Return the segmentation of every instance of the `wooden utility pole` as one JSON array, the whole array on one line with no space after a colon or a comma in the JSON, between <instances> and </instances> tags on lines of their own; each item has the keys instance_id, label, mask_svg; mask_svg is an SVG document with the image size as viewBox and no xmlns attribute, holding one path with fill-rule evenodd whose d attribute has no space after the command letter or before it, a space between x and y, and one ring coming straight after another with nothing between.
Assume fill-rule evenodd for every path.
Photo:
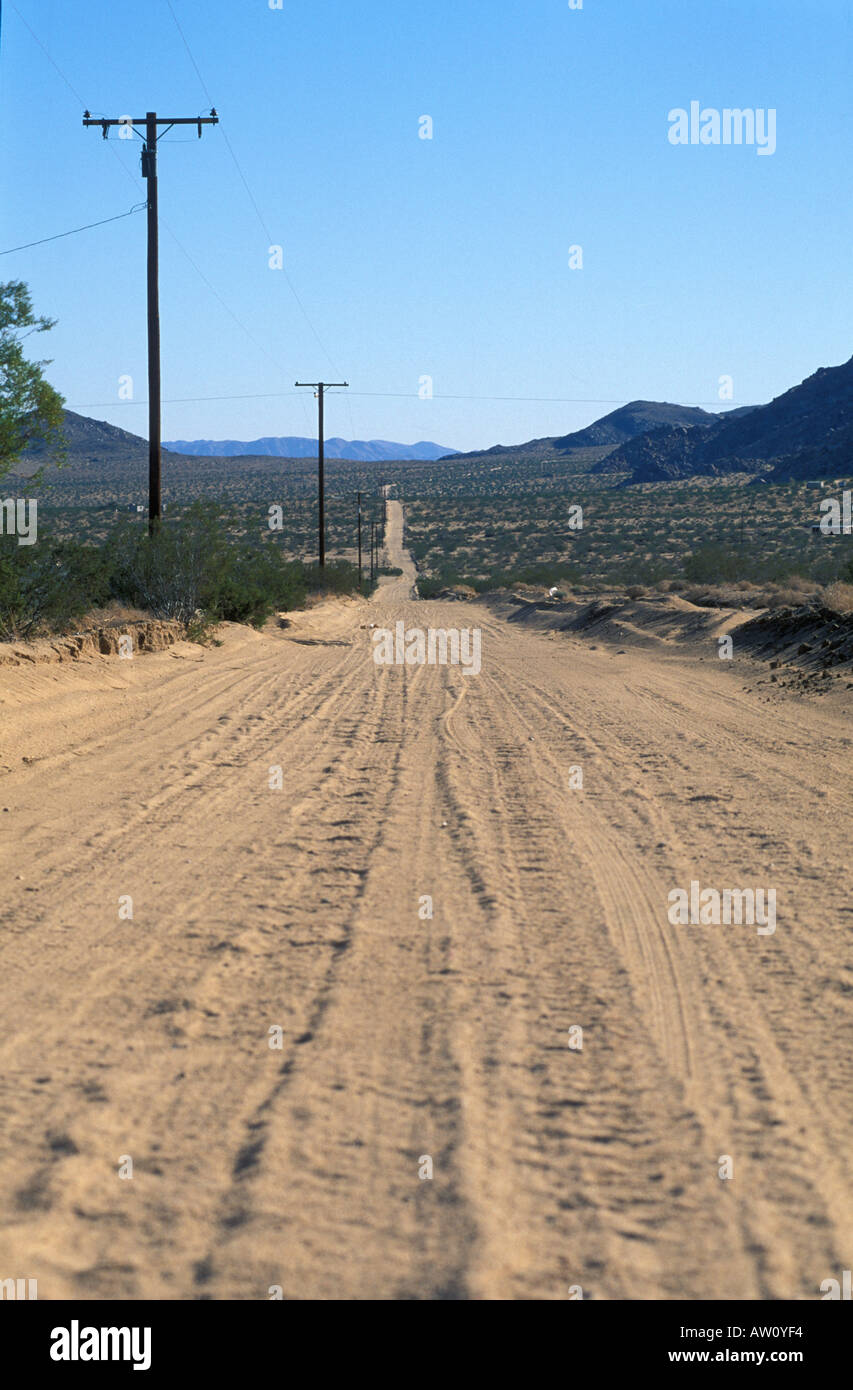
<instances>
[{"instance_id":1,"label":"wooden utility pole","mask_svg":"<svg viewBox=\"0 0 853 1390\"><path fill-rule=\"evenodd\" d=\"M161 489L161 381L160 358L158 193L157 159L158 127L165 126L167 130L176 125L196 125L200 140L203 125L218 124L217 110L212 109L208 117L158 118L155 112L147 112L145 118L92 118L88 110L84 113L83 126L100 126L105 140L110 127L116 126L127 130L132 129L143 139L142 158L142 175L148 183L147 213L147 291L149 440L149 533L153 534L162 512ZM138 125L144 127L144 137L134 128Z\"/></svg>"},{"instance_id":2,"label":"wooden utility pole","mask_svg":"<svg viewBox=\"0 0 853 1390\"><path fill-rule=\"evenodd\" d=\"M375 518L371 517L371 524L370 560L370 580L373 584L375 577L375 567L374 563L375 553Z\"/></svg>"},{"instance_id":3,"label":"wooden utility pole","mask_svg":"<svg viewBox=\"0 0 853 1390\"><path fill-rule=\"evenodd\" d=\"M358 558L359 588L361 591L362 583L362 522L361 499L361 492L357 492L357 499L358 538Z\"/></svg>"},{"instance_id":4,"label":"wooden utility pole","mask_svg":"<svg viewBox=\"0 0 853 1390\"><path fill-rule=\"evenodd\" d=\"M313 389L318 400L318 518L319 564L321 568L325 568L325 499L324 476L324 401L325 391L331 387L348 387L348 382L330 383L323 382L305 383L297 381L295 387L309 387Z\"/></svg>"},{"instance_id":5,"label":"wooden utility pole","mask_svg":"<svg viewBox=\"0 0 853 1390\"><path fill-rule=\"evenodd\" d=\"M159 302L159 245L157 147L157 122L155 113L147 112L146 117L146 134L142 157L142 171L148 185L147 220L147 299L148 355L149 435L149 533L153 531L161 515L161 383L160 325Z\"/></svg>"}]
</instances>

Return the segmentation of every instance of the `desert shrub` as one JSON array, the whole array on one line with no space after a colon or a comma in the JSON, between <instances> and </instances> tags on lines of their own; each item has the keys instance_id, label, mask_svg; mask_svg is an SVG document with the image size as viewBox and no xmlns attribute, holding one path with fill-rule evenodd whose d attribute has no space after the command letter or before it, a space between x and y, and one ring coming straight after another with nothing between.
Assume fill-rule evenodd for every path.
<instances>
[{"instance_id":1,"label":"desert shrub","mask_svg":"<svg viewBox=\"0 0 853 1390\"><path fill-rule=\"evenodd\" d=\"M420 597L426 599L435 597L446 588L448 587L444 581L434 576L419 575L417 581L417 589Z\"/></svg>"},{"instance_id":2,"label":"desert shrub","mask_svg":"<svg viewBox=\"0 0 853 1390\"><path fill-rule=\"evenodd\" d=\"M406 543L413 558L416 564L420 564L426 557L432 546L431 541L424 539L416 539L408 534Z\"/></svg>"},{"instance_id":3,"label":"desert shrub","mask_svg":"<svg viewBox=\"0 0 853 1390\"><path fill-rule=\"evenodd\" d=\"M544 563L524 566L511 571L507 577L510 582L533 584L539 584L550 587L559 582L571 584L580 582L581 576L577 566L566 562Z\"/></svg>"},{"instance_id":4,"label":"desert shrub","mask_svg":"<svg viewBox=\"0 0 853 1390\"><path fill-rule=\"evenodd\" d=\"M340 594L358 592L358 567L345 560L334 560L327 563L323 570L317 564L305 565L297 561L300 574L304 581L307 591ZM371 591L370 579L364 579L362 590L365 594Z\"/></svg>"},{"instance_id":5,"label":"desert shrub","mask_svg":"<svg viewBox=\"0 0 853 1390\"><path fill-rule=\"evenodd\" d=\"M824 602L827 607L840 614L853 614L853 583L837 581L827 587L823 596Z\"/></svg>"},{"instance_id":6,"label":"desert shrub","mask_svg":"<svg viewBox=\"0 0 853 1390\"><path fill-rule=\"evenodd\" d=\"M273 538L260 540L231 535L217 505L203 502L164 520L153 533L129 521L118 525L101 545L83 545L76 541L40 538L35 546L19 546L15 536L0 536L0 641L62 630L79 615L117 600L161 618L176 619L199 631L221 619L260 625L276 610L288 610L303 605L309 593L350 593L358 591L358 568L344 561L333 561L321 570L318 565L285 559Z\"/></svg>"},{"instance_id":7,"label":"desert shrub","mask_svg":"<svg viewBox=\"0 0 853 1390\"><path fill-rule=\"evenodd\" d=\"M65 627L70 621L90 608L108 602L111 590L108 560L99 548L72 541L41 541L33 546L19 546L15 536L2 536L0 540L0 640L14 640Z\"/></svg>"},{"instance_id":8,"label":"desert shrub","mask_svg":"<svg viewBox=\"0 0 853 1390\"><path fill-rule=\"evenodd\" d=\"M756 586L763 602L770 607L804 606L820 598L821 586L813 581L797 576L789 577L780 582Z\"/></svg>"},{"instance_id":9,"label":"desert shrub","mask_svg":"<svg viewBox=\"0 0 853 1390\"><path fill-rule=\"evenodd\" d=\"M210 618L261 626L276 608L286 607L285 594L297 601L304 599L305 593L298 576L288 576L276 550L269 544L252 547L242 544L227 546L215 571L205 574L198 607Z\"/></svg>"},{"instance_id":10,"label":"desert shrub","mask_svg":"<svg viewBox=\"0 0 853 1390\"><path fill-rule=\"evenodd\" d=\"M139 605L157 616L188 622L201 613L210 621L223 620L260 625L276 610L287 610L303 605L309 592L348 593L358 589L358 568L344 561L332 561L321 570L319 565L283 559L274 540L252 541L229 536L217 505L197 502L180 517L161 524L153 536L123 529L109 543L114 559L114 591L117 596Z\"/></svg>"},{"instance_id":11,"label":"desert shrub","mask_svg":"<svg viewBox=\"0 0 853 1390\"><path fill-rule=\"evenodd\" d=\"M217 524L217 510L208 504L195 504L180 518L170 518L160 524L152 535L129 525L120 526L111 538L108 547L112 563L114 591L117 596L140 606L158 617L187 622L210 605L212 591L218 593L227 580L223 538Z\"/></svg>"},{"instance_id":12,"label":"desert shrub","mask_svg":"<svg viewBox=\"0 0 853 1390\"><path fill-rule=\"evenodd\" d=\"M743 569L743 557L730 548L718 543L709 543L699 547L686 557L683 566L686 579L694 583L701 584L713 583L737 578Z\"/></svg>"},{"instance_id":13,"label":"desert shrub","mask_svg":"<svg viewBox=\"0 0 853 1390\"><path fill-rule=\"evenodd\" d=\"M830 582L831 578L837 577L838 561L827 555L821 556L811 565L804 562L802 557L796 554L775 553L747 548L736 548L717 543L709 543L694 550L684 561L684 575L689 582L701 584L718 584L732 582L742 585L752 584L765 589L769 586L783 586L790 591L801 595L810 593L820 582ZM795 598L787 601L803 601Z\"/></svg>"},{"instance_id":14,"label":"desert shrub","mask_svg":"<svg viewBox=\"0 0 853 1390\"><path fill-rule=\"evenodd\" d=\"M797 608L810 605L820 593L819 586L806 580L798 584L757 583L741 580L730 583L689 585L682 591L687 600L701 607L715 607L761 609Z\"/></svg>"},{"instance_id":15,"label":"desert shrub","mask_svg":"<svg viewBox=\"0 0 853 1390\"><path fill-rule=\"evenodd\" d=\"M810 599L817 591L816 585L810 589L789 584L769 586L758 593L757 600L753 600L749 606L762 606L772 609L792 607L801 607L809 603Z\"/></svg>"},{"instance_id":16,"label":"desert shrub","mask_svg":"<svg viewBox=\"0 0 853 1390\"><path fill-rule=\"evenodd\" d=\"M632 567L631 582L647 588L666 581L670 581L675 577L673 563L659 559L645 559L634 563Z\"/></svg>"}]
</instances>

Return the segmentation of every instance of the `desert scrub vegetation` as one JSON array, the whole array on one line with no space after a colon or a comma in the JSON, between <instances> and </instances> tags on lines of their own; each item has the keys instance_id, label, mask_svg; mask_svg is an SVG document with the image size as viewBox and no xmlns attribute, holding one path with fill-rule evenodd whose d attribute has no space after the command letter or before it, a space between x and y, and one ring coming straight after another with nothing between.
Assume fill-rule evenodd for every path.
<instances>
[{"instance_id":1,"label":"desert scrub vegetation","mask_svg":"<svg viewBox=\"0 0 853 1390\"><path fill-rule=\"evenodd\" d=\"M841 483L752 484L748 478L699 479L670 483L592 490L587 477L572 474L566 465L558 491L553 478L532 477L532 470L494 474L492 495L464 494L439 488L430 493L421 474L416 495L407 498L407 541L419 568L419 591L423 594L456 585L488 588L499 574L514 576L541 566L542 582L551 585L563 582L563 566L572 567L579 584L591 592L634 586L749 583L765 586L794 584L797 576L818 586L850 581L853 573L853 537L823 535L811 528L820 520L820 498L839 490ZM583 506L583 528L571 527L572 507Z\"/></svg>"},{"instance_id":2,"label":"desert scrub vegetation","mask_svg":"<svg viewBox=\"0 0 853 1390\"><path fill-rule=\"evenodd\" d=\"M317 469L314 460L291 461L274 457L245 464L239 459L205 460L202 467L189 460L176 469L167 451L163 459L164 520L194 504L215 502L227 517L230 534L256 540L269 539L269 505L282 506L285 527L276 534L277 543L290 559L317 557ZM21 478L16 479L18 490L38 497L40 516L58 536L103 543L122 520L135 520L147 510L147 460L131 460L119 471L113 463L95 461L62 469L49 469L35 486ZM382 539L384 513L377 475L366 466L327 460L326 479L326 557L352 558L357 552L357 490L362 492L363 543L367 550L372 519Z\"/></svg>"},{"instance_id":3,"label":"desert scrub vegetation","mask_svg":"<svg viewBox=\"0 0 853 1390\"><path fill-rule=\"evenodd\" d=\"M118 600L159 618L179 620L192 632L204 632L216 621L227 620L261 626L273 612L298 608L313 594L359 592L357 567L344 560L333 560L322 571L317 564L284 557L274 538L251 540L233 534L218 505L200 502L164 520L151 537L145 525L127 520L117 525L100 545L41 535L34 546L18 546L15 536L0 537L0 640L15 640L62 631L85 613Z\"/></svg>"},{"instance_id":4,"label":"desert scrub vegetation","mask_svg":"<svg viewBox=\"0 0 853 1390\"><path fill-rule=\"evenodd\" d=\"M824 590L823 600L827 608L841 615L853 615L853 582L835 581ZM853 581L853 571L851 571L851 581Z\"/></svg>"},{"instance_id":5,"label":"desert scrub vegetation","mask_svg":"<svg viewBox=\"0 0 853 1390\"><path fill-rule=\"evenodd\" d=\"M100 549L71 541L44 541L34 546L19 546L14 536L1 536L0 541L0 641L19 640L45 632L61 631L90 608L103 606L111 597L109 562Z\"/></svg>"},{"instance_id":6,"label":"desert scrub vegetation","mask_svg":"<svg viewBox=\"0 0 853 1390\"><path fill-rule=\"evenodd\" d=\"M577 583L581 575L575 566L560 563L523 566L509 570L495 569L473 575L462 572L451 566L440 566L437 573L418 575L417 588L421 598L435 597L447 590L469 590L475 594L524 585L546 587L557 585L564 589Z\"/></svg>"}]
</instances>

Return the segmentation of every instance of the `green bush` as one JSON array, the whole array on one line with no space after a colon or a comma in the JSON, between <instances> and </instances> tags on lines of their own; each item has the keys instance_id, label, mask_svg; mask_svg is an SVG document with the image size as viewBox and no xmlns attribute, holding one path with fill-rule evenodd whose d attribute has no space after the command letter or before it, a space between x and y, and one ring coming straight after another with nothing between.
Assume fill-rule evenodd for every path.
<instances>
[{"instance_id":1,"label":"green bush","mask_svg":"<svg viewBox=\"0 0 853 1390\"><path fill-rule=\"evenodd\" d=\"M217 504L195 503L181 515L162 523L153 536L123 531L110 543L115 559L115 593L159 616L188 622L201 613L209 620L227 620L261 626L275 610L291 610L303 604L309 592L350 593L358 588L357 567L343 561L332 561L321 570L319 565L283 559L274 539L255 541L229 537Z\"/></svg>"},{"instance_id":2,"label":"green bush","mask_svg":"<svg viewBox=\"0 0 853 1390\"><path fill-rule=\"evenodd\" d=\"M503 570L493 571L487 581L489 587L509 587L516 584L540 585L550 587L559 582L567 584L578 584L582 577L577 566L566 562L549 563L545 562L515 568L509 571ZM481 587L482 581L478 581L476 587Z\"/></svg>"},{"instance_id":3,"label":"green bush","mask_svg":"<svg viewBox=\"0 0 853 1390\"><path fill-rule=\"evenodd\" d=\"M100 606L109 600L111 589L108 559L100 549L70 541L39 542L34 546L19 546L15 536L2 536L0 540L0 640L21 639L40 631L60 629L90 608Z\"/></svg>"},{"instance_id":4,"label":"green bush","mask_svg":"<svg viewBox=\"0 0 853 1390\"><path fill-rule=\"evenodd\" d=\"M418 576L417 583L417 590L420 597L424 599L433 598L449 586L443 580L433 576L423 575L425 576Z\"/></svg>"},{"instance_id":5,"label":"green bush","mask_svg":"<svg viewBox=\"0 0 853 1390\"><path fill-rule=\"evenodd\" d=\"M684 575L690 581L696 583L707 583L744 577L745 558L730 548L716 543L709 543L698 548L684 559Z\"/></svg>"},{"instance_id":6,"label":"green bush","mask_svg":"<svg viewBox=\"0 0 853 1390\"><path fill-rule=\"evenodd\" d=\"M19 547L16 536L0 537L0 640L22 638L40 631L57 631L86 611L116 598L164 619L175 619L195 628L221 619L261 626L274 611L301 607L309 593L352 593L358 591L358 568L344 561L333 561L325 567L284 559L274 539L251 540L232 537L217 505L200 501L181 514L167 517L152 534L130 520L119 525L102 546L42 539L34 546Z\"/></svg>"}]
</instances>

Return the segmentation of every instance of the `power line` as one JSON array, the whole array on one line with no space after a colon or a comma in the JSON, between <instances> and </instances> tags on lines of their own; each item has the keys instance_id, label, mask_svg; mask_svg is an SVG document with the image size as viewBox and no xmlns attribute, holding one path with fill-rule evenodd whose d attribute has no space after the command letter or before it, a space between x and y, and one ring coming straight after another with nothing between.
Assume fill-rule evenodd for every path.
<instances>
[{"instance_id":1,"label":"power line","mask_svg":"<svg viewBox=\"0 0 853 1390\"><path fill-rule=\"evenodd\" d=\"M435 400L476 401L514 403L542 403L620 406L626 403L624 398L575 398L475 395L449 393L429 398ZM241 330L261 353L281 371L282 367L227 304L166 221L161 218L162 224L201 280ZM233 395L220 395L200 397L166 398L163 403L200 403L220 401L285 398L302 394L298 392L271 392ZM11 7L79 105L84 105L84 100L34 31L13 0ZM272 237L225 130L219 128L266 238L271 242ZM197 76L208 99L210 94L171 4L171 0L167 0L168 7ZM387 399L423 399L417 392L353 392L348 393L357 397ZM332 361L305 309L287 272L283 267L288 284L307 322L328 360ZM7 254L116 220L111 218L72 231L14 248L0 254ZM121 158L115 146L120 142L108 140L113 154L125 174L138 191L140 184ZM81 409L115 407L116 400L103 402L83 403ZM694 405L719 407L720 401L693 401ZM148 401L121 402L131 405L147 405ZM146 207L145 203L129 211L133 212Z\"/></svg>"},{"instance_id":2,"label":"power line","mask_svg":"<svg viewBox=\"0 0 853 1390\"><path fill-rule=\"evenodd\" d=\"M190 264L196 273L227 313L246 335L256 348L276 366L278 370L284 371L283 367L273 358L268 349L264 347L226 302L173 231L167 222L163 218L162 223L177 247ZM221 399L235 399L239 397L222 397ZM298 394L296 393L269 393L273 394ZM216 397L198 399L217 399Z\"/></svg>"},{"instance_id":3,"label":"power line","mask_svg":"<svg viewBox=\"0 0 853 1390\"><path fill-rule=\"evenodd\" d=\"M267 224L238 159L226 131L223 127L221 133L231 158L250 201L258 221L264 233L268 246L274 244L274 238ZM281 268L289 288L308 326L327 360L335 371L339 370L330 355L305 308L286 267L283 263ZM165 0L193 68L208 101L212 101L209 90L170 0Z\"/></svg>"},{"instance_id":4,"label":"power line","mask_svg":"<svg viewBox=\"0 0 853 1390\"><path fill-rule=\"evenodd\" d=\"M259 340L232 309L205 274L178 237L167 220L161 217L161 223L178 249L188 262L199 278L225 311L232 319L262 356L268 359L281 373L285 374L285 368ZM138 183L119 155L117 150L113 148L113 153L124 173L139 188ZM180 398L185 399L213 400L217 397L203 398ZM90 403L96 405L111 405L115 402ZM119 142L107 141L114 146ZM173 400L164 403L180 403ZM221 397L221 399L230 399L233 397ZM141 402L129 402L129 404L137 404ZM174 143L168 140L163 143ZM299 393L283 393L290 395Z\"/></svg>"},{"instance_id":5,"label":"power line","mask_svg":"<svg viewBox=\"0 0 853 1390\"><path fill-rule=\"evenodd\" d=\"M146 208L147 203L140 203L133 207L127 212L82 226L53 236L44 238L6 250L0 251L0 255L9 254L70 236L86 230L125 218Z\"/></svg>"},{"instance_id":6,"label":"power line","mask_svg":"<svg viewBox=\"0 0 853 1390\"><path fill-rule=\"evenodd\" d=\"M599 404L627 405L625 398L570 398L476 395L443 393L427 398L433 400L483 401L492 402ZM419 393L357 392L350 393L356 396L388 398L423 399ZM715 401L692 401L693 406L721 405L719 399ZM738 405L737 409L754 408L754 406Z\"/></svg>"},{"instance_id":7,"label":"power line","mask_svg":"<svg viewBox=\"0 0 853 1390\"><path fill-rule=\"evenodd\" d=\"M165 218L161 218L161 223L200 279L259 352L283 374L287 371L256 338L230 307L204 274L194 259L174 232ZM13 8L29 33L50 63L79 106L85 105L84 100L63 70L56 62L26 19L13 3ZM143 187L124 162L117 147L120 141L108 140L111 152L122 171L138 192ZM114 405L115 401L95 404Z\"/></svg>"},{"instance_id":8,"label":"power line","mask_svg":"<svg viewBox=\"0 0 853 1390\"><path fill-rule=\"evenodd\" d=\"M166 0L167 5L171 14L176 27L201 85L204 90L206 99L212 104L212 98L197 64L170 0Z\"/></svg>"},{"instance_id":9,"label":"power line","mask_svg":"<svg viewBox=\"0 0 853 1390\"><path fill-rule=\"evenodd\" d=\"M445 393L428 398L435 401L465 401L578 404L587 405L609 404L618 406L627 404L625 398L556 398L454 394ZM162 403L194 403L241 400L285 398L300 394L297 392L272 392L268 393L232 394L200 397L170 398ZM367 398L423 400L418 393L365 392L351 391L350 395ZM80 409L116 406L116 401L82 403ZM694 402L693 406L703 406L720 405L719 401ZM148 402L137 400L120 402L127 405L142 405ZM741 405L735 408L741 409L757 407ZM215 289L206 282L216 295Z\"/></svg>"},{"instance_id":10,"label":"power line","mask_svg":"<svg viewBox=\"0 0 853 1390\"><path fill-rule=\"evenodd\" d=\"M70 82L32 28L15 3L11 6L34 40L41 49L62 80L75 97L78 106L85 105L84 100Z\"/></svg>"},{"instance_id":11,"label":"power line","mask_svg":"<svg viewBox=\"0 0 853 1390\"><path fill-rule=\"evenodd\" d=\"M242 182L265 236L268 247L274 240L268 228L232 146L226 130L221 127L221 132L231 159ZM178 33L207 100L212 102L211 95L188 41L170 0L166 2ZM300 301L286 268L282 264L282 270L292 292L326 356L331 363L329 356L314 329ZM260 346L246 328L241 325L256 346ZM265 355L274 360L266 350L261 348ZM228 310L232 317L239 323L235 314ZM282 370L280 364L275 364Z\"/></svg>"},{"instance_id":12,"label":"power line","mask_svg":"<svg viewBox=\"0 0 853 1390\"><path fill-rule=\"evenodd\" d=\"M162 398L162 404L195 403L214 402L224 400L248 400L300 396L299 392L278 392L274 393L256 393L241 395L223 395L199 397L171 398ZM126 400L119 401L114 400L97 402L80 403L79 409L100 408L107 408L119 405L141 406L149 404L147 400L140 399Z\"/></svg>"}]
</instances>

